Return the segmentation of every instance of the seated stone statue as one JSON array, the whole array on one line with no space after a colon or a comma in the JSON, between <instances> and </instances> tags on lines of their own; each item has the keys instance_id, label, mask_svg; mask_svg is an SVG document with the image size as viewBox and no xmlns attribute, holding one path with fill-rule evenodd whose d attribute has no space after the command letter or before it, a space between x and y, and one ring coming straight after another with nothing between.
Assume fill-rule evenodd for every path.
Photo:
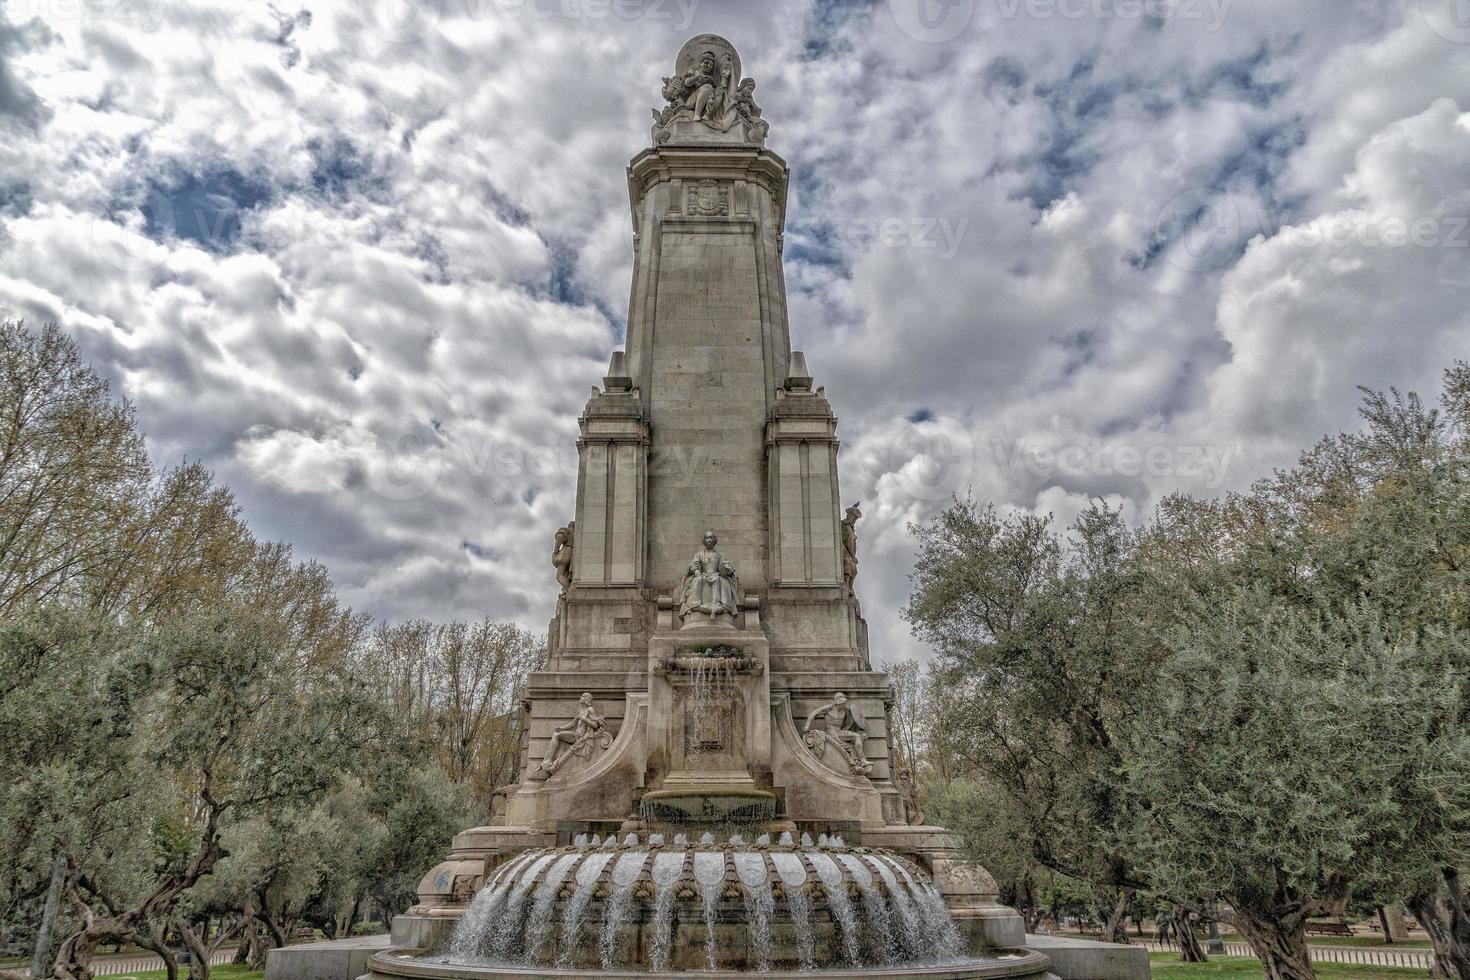
<instances>
[{"instance_id":1,"label":"seated stone statue","mask_svg":"<svg viewBox=\"0 0 1470 980\"><path fill-rule=\"evenodd\" d=\"M874 767L866 758L864 744L866 733L866 717L860 706L849 701L844 693L836 692L833 701L814 710L808 717L803 730L805 734L804 742L818 758L824 761L828 746L838 749L847 765L847 769L854 775L869 775ZM825 720L824 728L814 730L813 725L819 717Z\"/></svg>"},{"instance_id":2,"label":"seated stone statue","mask_svg":"<svg viewBox=\"0 0 1470 980\"><path fill-rule=\"evenodd\" d=\"M733 626L738 613L739 584L735 569L715 548L718 538L714 531L708 529L703 536L703 547L689 562L681 586L678 604L679 612L685 627L707 625Z\"/></svg>"},{"instance_id":3,"label":"seated stone statue","mask_svg":"<svg viewBox=\"0 0 1470 980\"><path fill-rule=\"evenodd\" d=\"M572 721L555 729L545 756L537 769L532 774L532 778L545 779L554 774L567 757L580 752L590 755L594 742L610 743L605 719L595 710L591 693L584 693L580 696L578 709Z\"/></svg>"}]
</instances>

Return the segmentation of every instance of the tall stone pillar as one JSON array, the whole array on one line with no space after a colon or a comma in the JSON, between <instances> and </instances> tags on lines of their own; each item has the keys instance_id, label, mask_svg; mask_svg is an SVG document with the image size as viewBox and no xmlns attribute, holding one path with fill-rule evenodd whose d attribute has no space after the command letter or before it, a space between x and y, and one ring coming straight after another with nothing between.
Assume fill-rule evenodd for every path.
<instances>
[{"instance_id":1,"label":"tall stone pillar","mask_svg":"<svg viewBox=\"0 0 1470 980\"><path fill-rule=\"evenodd\" d=\"M768 572L764 428L777 391L784 379L790 350L781 268L781 242L788 174L782 158L758 146L672 142L640 152L627 169L634 223L635 263L627 342L630 371L652 430L648 512L649 535L646 586L664 592L677 585L691 543L708 527L718 527L723 546L749 588L765 588Z\"/></svg>"}]
</instances>

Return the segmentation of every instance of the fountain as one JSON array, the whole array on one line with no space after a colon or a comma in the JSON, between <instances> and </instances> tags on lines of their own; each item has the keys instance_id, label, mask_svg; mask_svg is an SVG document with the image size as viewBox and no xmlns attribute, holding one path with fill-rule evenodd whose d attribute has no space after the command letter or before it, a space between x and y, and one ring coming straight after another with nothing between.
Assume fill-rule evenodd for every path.
<instances>
[{"instance_id":1,"label":"fountain","mask_svg":"<svg viewBox=\"0 0 1470 980\"><path fill-rule=\"evenodd\" d=\"M718 841L709 833L693 845L627 836L613 851L584 839L567 847L529 852L502 866L481 888L457 926L445 952L414 958L415 975L494 976L518 970L617 970L647 967L655 973L673 970L814 971L820 968L873 970L932 969L947 977L959 969L1004 963L975 960L966 950L933 883L909 861L891 852L830 843L826 849L785 841L746 843L738 832ZM506 899L535 887L535 905L524 919ZM853 895L860 896L861 914L854 912ZM450 972L422 972L429 967L446 967Z\"/></svg>"},{"instance_id":2,"label":"fountain","mask_svg":"<svg viewBox=\"0 0 1470 980\"><path fill-rule=\"evenodd\" d=\"M575 518L556 532L552 560L560 593L549 631L549 663L528 681L520 782L502 789L488 823L457 835L450 855L420 883L418 905L394 921L391 947L370 957L365 978L658 977L694 972L949 978L1048 978L1049 956L1026 949L1020 916L997 902L993 880L943 828L926 825L896 764L889 734L890 681L871 667L867 631L856 592L858 505L838 510L836 417L789 338L781 258L788 169L764 144L767 126L731 44L703 34L682 48L654 119L653 142L627 169L634 228L634 279L625 352L618 351L581 417Z\"/></svg>"}]
</instances>

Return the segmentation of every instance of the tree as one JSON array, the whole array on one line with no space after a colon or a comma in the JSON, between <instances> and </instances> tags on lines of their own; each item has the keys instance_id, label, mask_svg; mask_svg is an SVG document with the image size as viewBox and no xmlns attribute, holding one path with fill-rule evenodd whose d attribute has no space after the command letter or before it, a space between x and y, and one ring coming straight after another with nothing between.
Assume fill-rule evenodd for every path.
<instances>
[{"instance_id":1,"label":"tree","mask_svg":"<svg viewBox=\"0 0 1470 980\"><path fill-rule=\"evenodd\" d=\"M212 871L225 855L226 826L250 814L318 797L339 777L343 763L377 735L366 723L373 711L360 682L292 641L292 629L248 606L236 606L174 622L157 631L128 630L96 618L51 614L27 615L0 627L0 665L17 681L6 693L5 769L19 775L20 817L28 819L67 856L65 892L77 924L60 945L54 977L89 977L91 959L101 944L118 940L159 947L158 929L172 919L184 893ZM23 840L40 832L11 824L6 835Z\"/></svg>"},{"instance_id":2,"label":"tree","mask_svg":"<svg viewBox=\"0 0 1470 980\"><path fill-rule=\"evenodd\" d=\"M1168 894L1216 894L1230 904L1229 916L1252 945L1270 978L1311 978L1304 928L1309 917L1340 914L1359 883L1405 883L1417 874L1414 844L1421 806L1470 833L1470 758L1464 746L1445 741L1426 751L1426 734L1442 717L1448 703L1463 696L1465 677L1425 671L1418 650L1384 644L1377 622L1324 624L1257 590L1241 592L1214 607L1200 608L1175 639L1176 654L1160 671L1160 697L1150 712L1134 714L1120 732L1128 790L1144 815L1131 850L1155 887Z\"/></svg>"},{"instance_id":3,"label":"tree","mask_svg":"<svg viewBox=\"0 0 1470 980\"><path fill-rule=\"evenodd\" d=\"M25 605L73 597L87 590L79 583L108 574L108 566L116 561L119 529L131 527L149 490L152 472L130 405L111 399L108 385L83 362L76 345L53 324L34 334L19 322L0 322L0 615L9 615Z\"/></svg>"},{"instance_id":4,"label":"tree","mask_svg":"<svg viewBox=\"0 0 1470 980\"><path fill-rule=\"evenodd\" d=\"M1150 665L1135 641L1135 619L1128 612L1134 586L1128 561L1133 541L1117 512L1096 506L1081 516L1066 542L1052 530L1049 519L1022 515L1004 518L970 500L959 500L931 523L914 529L918 542L913 594L905 614L918 636L937 648L933 672L943 692L937 725L964 768L1005 793L1025 824L1025 837L1036 861L1044 867L1117 892L1120 897L1108 915L1107 937L1126 942L1123 916L1131 890L1144 886L1124 846L1124 832L1134 819L1117 784L1120 762L1113 729L1119 715L1135 709L1135 696L1147 686Z\"/></svg>"},{"instance_id":5,"label":"tree","mask_svg":"<svg viewBox=\"0 0 1470 980\"><path fill-rule=\"evenodd\" d=\"M920 760L925 750L925 735L923 673L918 661L910 659L884 666L895 694L889 713L889 727L901 769L906 769L914 780L920 779Z\"/></svg>"},{"instance_id":6,"label":"tree","mask_svg":"<svg viewBox=\"0 0 1470 980\"><path fill-rule=\"evenodd\" d=\"M1355 894L1381 902L1400 895L1428 920L1440 971L1470 977L1469 932L1460 872L1467 864L1464 757L1470 708L1463 680L1470 671L1470 565L1470 369L1459 363L1448 372L1441 410L1426 409L1414 395L1365 393L1362 430L1321 441L1293 468L1220 501L1168 498L1149 527L1131 533L1102 506L1086 510L1064 540L1039 517L1004 518L964 500L918 532L919 552L909 616L918 634L938 647L946 736L966 768L992 781L1029 820L1026 836L1039 863L1106 889L1153 888L1182 910L1223 895L1272 976L1310 976L1302 927L1308 915L1339 908Z\"/></svg>"},{"instance_id":7,"label":"tree","mask_svg":"<svg viewBox=\"0 0 1470 980\"><path fill-rule=\"evenodd\" d=\"M424 744L453 782L468 785L486 811L494 789L513 780L519 766L521 730L519 704L529 672L544 663L544 641L515 625L487 621L471 624L459 622L437 625L421 621L379 626L373 633L366 655L366 667L378 678L405 740Z\"/></svg>"}]
</instances>

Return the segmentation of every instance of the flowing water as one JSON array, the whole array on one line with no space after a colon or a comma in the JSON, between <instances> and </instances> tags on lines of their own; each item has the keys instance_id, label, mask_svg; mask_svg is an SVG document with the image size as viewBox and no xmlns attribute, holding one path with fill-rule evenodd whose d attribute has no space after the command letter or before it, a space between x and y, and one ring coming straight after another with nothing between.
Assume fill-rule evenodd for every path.
<instances>
[{"instance_id":1,"label":"flowing water","mask_svg":"<svg viewBox=\"0 0 1470 980\"><path fill-rule=\"evenodd\" d=\"M709 969L713 970L718 968L716 931L717 919L716 909L723 890L725 870L723 852L695 852L693 860L693 871L703 902L704 921L706 932L706 952Z\"/></svg>"},{"instance_id":2,"label":"flowing water","mask_svg":"<svg viewBox=\"0 0 1470 980\"><path fill-rule=\"evenodd\" d=\"M540 873L554 860L554 855L544 855L538 858L521 873L506 902L504 914L497 920L492 920L493 930L487 943L483 945L491 958L509 958L522 950L524 938L524 923L527 901Z\"/></svg>"},{"instance_id":3,"label":"flowing water","mask_svg":"<svg viewBox=\"0 0 1470 980\"><path fill-rule=\"evenodd\" d=\"M890 911L882 895L875 886L872 875L864 864L855 856L847 854L838 855L858 886L864 909L863 921L868 930L871 955L875 961L887 965L896 961L893 932L890 921Z\"/></svg>"},{"instance_id":4,"label":"flowing water","mask_svg":"<svg viewBox=\"0 0 1470 980\"><path fill-rule=\"evenodd\" d=\"M629 852L620 856L612 871L613 892L604 912L604 919L599 946L601 966L605 970L612 970L617 959L619 931L629 920L634 888L648 856L646 852Z\"/></svg>"},{"instance_id":5,"label":"flowing water","mask_svg":"<svg viewBox=\"0 0 1470 980\"><path fill-rule=\"evenodd\" d=\"M675 888L681 877L685 860L685 852L681 850L676 852L663 852L656 855L651 872L656 891L651 926L650 949L650 968L658 973L668 969L672 945L672 919Z\"/></svg>"},{"instance_id":6,"label":"flowing water","mask_svg":"<svg viewBox=\"0 0 1470 980\"><path fill-rule=\"evenodd\" d=\"M551 915L562 882L580 855L569 854L559 857L535 890L532 909L528 917L525 932L525 943L527 954L532 960L538 959L550 939L553 925Z\"/></svg>"},{"instance_id":7,"label":"flowing water","mask_svg":"<svg viewBox=\"0 0 1470 980\"><path fill-rule=\"evenodd\" d=\"M599 851L586 857L578 868L575 878L576 887L562 914L561 941L557 964L563 967L570 966L581 945L580 929L583 916L595 893L600 875L614 855L607 851ZM539 960L544 940L533 943L532 960Z\"/></svg>"},{"instance_id":8,"label":"flowing water","mask_svg":"<svg viewBox=\"0 0 1470 980\"><path fill-rule=\"evenodd\" d=\"M771 950L770 924L774 913L774 899L769 882L764 857L759 853L737 852L732 856L737 876L744 886L743 897L750 934L749 940L756 957L756 969L764 973L770 969L769 955Z\"/></svg>"},{"instance_id":9,"label":"flowing water","mask_svg":"<svg viewBox=\"0 0 1470 980\"><path fill-rule=\"evenodd\" d=\"M755 972L794 968L810 971L832 964L855 968L959 961L963 947L940 892L912 863L888 852L847 849L840 837L822 835L821 846L794 847L788 833L773 844L769 835L759 834L753 843L737 832L720 841L706 830L692 847L686 834L676 834L670 846L658 835L641 844L637 835L577 836L574 847L525 852L496 869L472 901L439 961L585 969L589 963L610 971L631 966L663 971L688 962L686 944L702 942L701 967L729 970L732 950L721 946L718 929L745 930L742 969ZM703 927L680 924L679 907L687 901L690 912L702 911ZM648 923L642 942L626 940L638 933L640 921Z\"/></svg>"},{"instance_id":10,"label":"flowing water","mask_svg":"<svg viewBox=\"0 0 1470 980\"><path fill-rule=\"evenodd\" d=\"M815 970L815 947L810 897L806 890L807 873L799 855L788 853L774 852L769 856L785 889L786 899L796 933L796 957L800 970ZM790 833L782 835L782 839L789 847Z\"/></svg>"},{"instance_id":11,"label":"flowing water","mask_svg":"<svg viewBox=\"0 0 1470 980\"><path fill-rule=\"evenodd\" d=\"M826 893L828 905L839 927L847 963L855 968L861 964L861 958L856 918L847 895L845 878L832 859L826 853L813 853L808 856Z\"/></svg>"}]
</instances>

